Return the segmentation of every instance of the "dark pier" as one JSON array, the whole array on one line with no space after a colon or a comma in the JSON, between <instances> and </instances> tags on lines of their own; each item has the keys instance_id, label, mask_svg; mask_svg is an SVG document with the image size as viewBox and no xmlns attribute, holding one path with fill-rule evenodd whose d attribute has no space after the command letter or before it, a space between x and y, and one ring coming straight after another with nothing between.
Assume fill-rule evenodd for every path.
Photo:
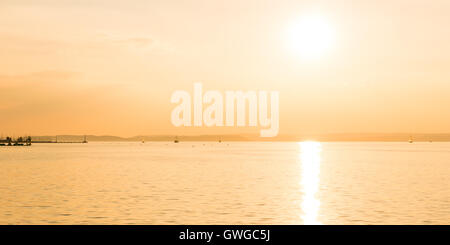
<instances>
[{"instance_id":1,"label":"dark pier","mask_svg":"<svg viewBox=\"0 0 450 245\"><path fill-rule=\"evenodd\" d=\"M6 139L0 139L0 146L31 146L32 142L32 141L30 136L26 137L19 137L15 139L14 139L11 137L6 137Z\"/></svg>"},{"instance_id":2,"label":"dark pier","mask_svg":"<svg viewBox=\"0 0 450 245\"><path fill-rule=\"evenodd\" d=\"M83 137L85 138L81 141L64 141L58 140L58 136L56 136L54 140L32 140L31 136L28 136L24 137L19 137L15 139L11 137L7 137L4 139L0 138L0 146L30 146L35 143L88 143L86 136Z\"/></svg>"}]
</instances>

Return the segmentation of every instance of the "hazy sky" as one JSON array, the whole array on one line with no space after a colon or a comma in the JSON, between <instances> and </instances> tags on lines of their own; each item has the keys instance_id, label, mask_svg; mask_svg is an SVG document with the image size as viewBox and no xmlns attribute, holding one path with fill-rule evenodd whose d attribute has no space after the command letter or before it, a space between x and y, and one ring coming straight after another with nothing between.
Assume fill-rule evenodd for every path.
<instances>
[{"instance_id":1,"label":"hazy sky","mask_svg":"<svg viewBox=\"0 0 450 245\"><path fill-rule=\"evenodd\" d=\"M249 128L175 128L170 122L170 112L176 105L169 103L172 92L180 89L192 91L194 82L202 82L205 90L280 90L280 134L347 132L450 132L450 0L348 1L285 1L239 0L217 1L150 1L38 0L34 1L2 0L0 4L0 132L4 134L109 134L125 136L145 134L173 134L259 132ZM320 58L304 59L288 45L287 29L299 19L312 13L323 17L335 35L330 47Z\"/></svg>"}]
</instances>

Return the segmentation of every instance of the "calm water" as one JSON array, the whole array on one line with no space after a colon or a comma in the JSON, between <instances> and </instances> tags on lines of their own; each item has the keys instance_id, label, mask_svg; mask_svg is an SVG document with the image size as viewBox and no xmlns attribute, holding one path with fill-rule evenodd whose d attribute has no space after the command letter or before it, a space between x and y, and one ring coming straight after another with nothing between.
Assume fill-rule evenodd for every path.
<instances>
[{"instance_id":1,"label":"calm water","mask_svg":"<svg viewBox=\"0 0 450 245\"><path fill-rule=\"evenodd\" d=\"M30 147L0 147L0 224L305 224L450 224L450 143L242 143L182 142L178 144L161 142L144 143L36 144Z\"/></svg>"}]
</instances>

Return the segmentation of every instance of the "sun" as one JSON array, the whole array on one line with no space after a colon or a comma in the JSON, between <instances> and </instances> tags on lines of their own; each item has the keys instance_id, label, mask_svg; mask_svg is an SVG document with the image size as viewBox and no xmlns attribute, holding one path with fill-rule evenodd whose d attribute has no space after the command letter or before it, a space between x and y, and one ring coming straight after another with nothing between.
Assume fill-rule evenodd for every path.
<instances>
[{"instance_id":1,"label":"sun","mask_svg":"<svg viewBox=\"0 0 450 245\"><path fill-rule=\"evenodd\" d=\"M290 24L287 30L287 40L289 52L299 56L303 59L319 59L329 52L335 41L335 30L329 21L323 16L319 14L311 14L300 17Z\"/></svg>"}]
</instances>

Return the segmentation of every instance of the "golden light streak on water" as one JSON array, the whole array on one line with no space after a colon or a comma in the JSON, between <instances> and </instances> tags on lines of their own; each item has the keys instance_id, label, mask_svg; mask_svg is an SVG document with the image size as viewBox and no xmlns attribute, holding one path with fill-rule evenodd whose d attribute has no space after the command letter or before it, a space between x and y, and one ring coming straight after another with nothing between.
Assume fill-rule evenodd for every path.
<instances>
[{"instance_id":1,"label":"golden light streak on water","mask_svg":"<svg viewBox=\"0 0 450 245\"><path fill-rule=\"evenodd\" d=\"M309 225L317 225L321 224L318 220L318 216L320 205L320 200L316 196L319 188L320 178L320 168L321 158L320 154L321 150L321 144L318 142L314 142L309 141L305 142L300 142L300 161L302 169L301 180L301 185L303 190L303 194L301 206L303 211L303 215L302 217L304 224Z\"/></svg>"}]
</instances>

